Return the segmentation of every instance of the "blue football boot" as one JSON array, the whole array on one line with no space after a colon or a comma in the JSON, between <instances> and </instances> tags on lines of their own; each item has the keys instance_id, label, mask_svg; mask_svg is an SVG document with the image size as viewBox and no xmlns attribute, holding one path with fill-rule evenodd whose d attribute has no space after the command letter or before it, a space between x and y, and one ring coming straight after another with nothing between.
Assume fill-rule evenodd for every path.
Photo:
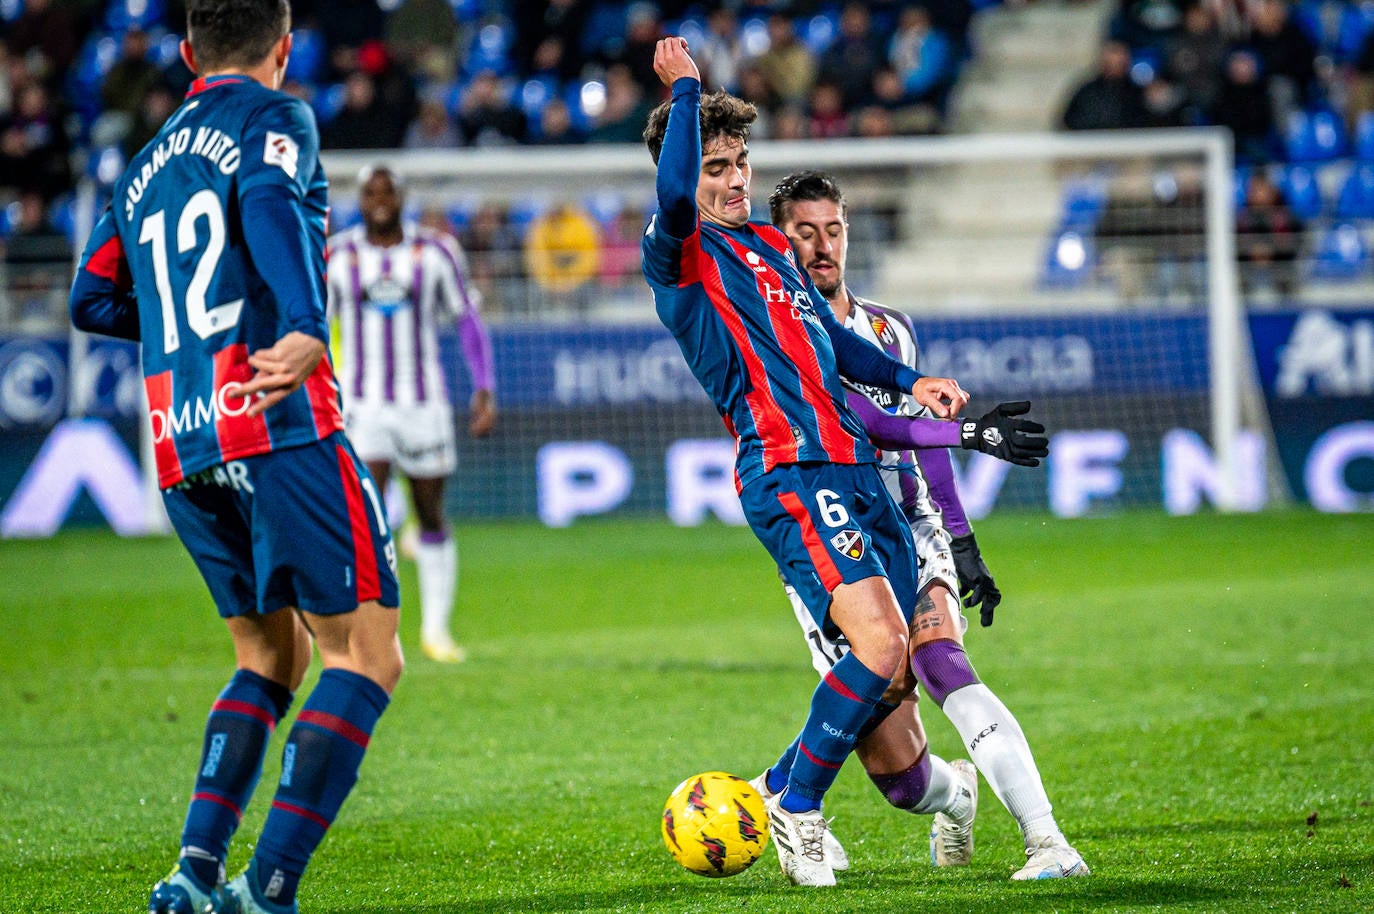
<instances>
[{"instance_id":1,"label":"blue football boot","mask_svg":"<svg viewBox=\"0 0 1374 914\"><path fill-rule=\"evenodd\" d=\"M272 902L263 897L258 888L258 880L256 876L257 861L255 857L243 872L228 883L215 889L211 894L207 914L298 914L298 909L294 899L288 906Z\"/></svg>"},{"instance_id":2,"label":"blue football boot","mask_svg":"<svg viewBox=\"0 0 1374 914\"><path fill-rule=\"evenodd\" d=\"M178 863L167 877L160 881L153 887L148 906L149 914L204 914L210 901L212 889L204 886L187 870L183 870Z\"/></svg>"}]
</instances>

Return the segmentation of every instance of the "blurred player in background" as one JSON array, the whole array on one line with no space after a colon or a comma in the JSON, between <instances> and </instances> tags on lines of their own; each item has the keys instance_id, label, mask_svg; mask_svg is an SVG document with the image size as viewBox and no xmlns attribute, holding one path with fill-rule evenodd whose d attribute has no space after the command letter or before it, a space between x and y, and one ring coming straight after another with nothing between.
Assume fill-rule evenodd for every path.
<instances>
[{"instance_id":1,"label":"blurred player in background","mask_svg":"<svg viewBox=\"0 0 1374 914\"><path fill-rule=\"evenodd\" d=\"M783 871L796 885L819 886L836 884L824 847L827 828L821 801L897 671L907 666L909 610L916 605L916 571L910 531L877 471L875 452L860 421L847 404L839 372L898 395L909 393L940 416L954 416L968 396L950 379L928 378L844 328L797 262L787 239L773 226L750 224L748 131L757 114L752 105L721 92L702 98L700 75L683 39L672 36L656 43L654 69L673 96L651 114L644 137L657 167L657 209L642 239L643 268L660 318L672 332L694 374L715 404L737 442L736 478L745 515L762 543L814 613L816 626L832 637L844 633L851 650L829 669L814 692L803 730L787 752L786 780L768 801L770 824Z\"/></svg>"},{"instance_id":2,"label":"blurred player in background","mask_svg":"<svg viewBox=\"0 0 1374 914\"><path fill-rule=\"evenodd\" d=\"M913 399L864 386L849 392L850 404L863 419L874 442L885 449L882 474L910 523L920 562L920 593L913 626L912 672L955 727L990 786L1021 827L1028 861L1011 878L1021 880L1089 875L1088 867L1060 832L1024 733L1011 713L975 673L962 644L967 624L956 597L962 583L968 609L980 605L982 625L990 627L1000 596L970 530L956 489L948 446L959 445L1023 465L1035 466L1048 451L1042 425L1017 418L1029 410L1029 403L1003 403L980 419L953 423L913 417L929 415ZM909 320L903 313L854 296L844 281L848 240L847 203L833 176L806 170L785 177L770 198L771 219L790 239L800 263L847 327L916 368L919 348ZM856 753L875 784L893 806L918 813L935 811L953 778L965 779L976 791L976 773L965 759L948 765L928 752L912 684L901 704L856 746ZM971 824L937 811L930 832L931 856L936 865L966 865L974 848ZM795 588L786 588L819 672L824 675L849 649L817 627ZM767 790L781 787L781 778L767 774L757 780ZM950 528L959 531L951 547Z\"/></svg>"},{"instance_id":3,"label":"blurred player in background","mask_svg":"<svg viewBox=\"0 0 1374 914\"><path fill-rule=\"evenodd\" d=\"M439 351L437 329L441 317L457 319L462 349L473 383L468 430L474 438L489 435L495 425L494 370L489 336L478 315L479 293L468 281L465 258L454 237L402 220L403 190L398 175L383 165L368 167L360 177L360 208L364 223L329 239L328 308L340 323L340 377L348 435L384 493L394 464L408 480L420 536L414 551L420 590L422 647L427 656L441 662L462 662L466 653L452 638L450 622L458 578L458 551L444 516L444 483L457 467L454 419Z\"/></svg>"},{"instance_id":4,"label":"blurred player in background","mask_svg":"<svg viewBox=\"0 0 1374 914\"><path fill-rule=\"evenodd\" d=\"M338 390L328 359L323 280L327 183L318 162L318 132L309 106L279 91L292 44L286 0L190 0L182 56L197 77L183 103L113 186L113 201L92 232L72 289L72 319L79 329L139 340L159 475L168 516L203 576L233 639L238 669L211 708L176 867L152 891L148 910L160 914L287 914L295 911L298 881L357 778L364 752L401 673L394 548L373 482L342 432ZM259 777L268 739L286 711L310 661L312 636L325 667L287 736L280 781L247 869L226 885L222 880L229 844Z\"/></svg>"}]
</instances>

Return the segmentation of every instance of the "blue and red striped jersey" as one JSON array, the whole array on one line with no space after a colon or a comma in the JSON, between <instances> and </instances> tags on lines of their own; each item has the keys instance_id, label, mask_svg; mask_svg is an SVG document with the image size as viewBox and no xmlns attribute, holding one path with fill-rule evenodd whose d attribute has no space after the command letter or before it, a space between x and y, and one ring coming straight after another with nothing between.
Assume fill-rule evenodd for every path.
<instances>
[{"instance_id":1,"label":"blue and red striped jersey","mask_svg":"<svg viewBox=\"0 0 1374 914\"><path fill-rule=\"evenodd\" d=\"M732 228L700 220L695 210L695 193L701 162L699 117L700 87L694 79L680 79L674 84L672 108L659 162L659 206L641 241L643 272L654 295L656 312L677 341L692 372L712 399L737 443L736 484L740 488L782 463L821 462L848 464L876 462L876 453L860 420L848 406L839 371L891 390L908 391L921 375L842 327L830 306L797 263L787 238L773 226L753 224ZM674 225L683 225L682 238L671 233ZM689 220L682 216L690 204Z\"/></svg>"},{"instance_id":2,"label":"blue and red striped jersey","mask_svg":"<svg viewBox=\"0 0 1374 914\"><path fill-rule=\"evenodd\" d=\"M196 80L184 102L114 184L112 201L89 238L72 292L72 317L78 328L140 340L160 484L165 487L224 461L316 441L342 428L338 388L327 355L302 387L257 418L246 415L249 402L226 389L254 376L247 357L294 330L328 341L324 289L327 182L318 158L318 130L308 105L239 75Z\"/></svg>"}]
</instances>

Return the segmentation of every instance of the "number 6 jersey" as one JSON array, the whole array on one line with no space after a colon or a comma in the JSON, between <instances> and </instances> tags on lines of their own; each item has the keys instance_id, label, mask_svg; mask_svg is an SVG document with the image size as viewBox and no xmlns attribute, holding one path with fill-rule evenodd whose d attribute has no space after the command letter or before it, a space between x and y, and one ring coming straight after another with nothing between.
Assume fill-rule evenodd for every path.
<instances>
[{"instance_id":1,"label":"number 6 jersey","mask_svg":"<svg viewBox=\"0 0 1374 914\"><path fill-rule=\"evenodd\" d=\"M327 183L318 159L318 131L307 104L240 75L195 80L184 102L114 184L112 201L88 239L72 291L72 318L79 329L139 340L160 482L164 488L202 470L233 459L313 442L342 428L338 390L327 355L301 388L257 418L248 416L249 400L231 394L232 387L253 377L248 355L297 330L327 342L324 301Z\"/></svg>"}]
</instances>

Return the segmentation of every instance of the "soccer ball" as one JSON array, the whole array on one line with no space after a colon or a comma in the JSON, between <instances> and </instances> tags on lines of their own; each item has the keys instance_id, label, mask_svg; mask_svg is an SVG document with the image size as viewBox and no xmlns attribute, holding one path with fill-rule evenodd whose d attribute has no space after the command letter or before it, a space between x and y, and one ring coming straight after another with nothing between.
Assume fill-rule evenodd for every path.
<instances>
[{"instance_id":1,"label":"soccer ball","mask_svg":"<svg viewBox=\"0 0 1374 914\"><path fill-rule=\"evenodd\" d=\"M662 818L662 835L670 854L681 866L696 874L709 877L729 877L744 871L760 857L768 842L768 821L763 798L745 779L724 772L710 771L685 779L670 795L665 805Z\"/></svg>"}]
</instances>

